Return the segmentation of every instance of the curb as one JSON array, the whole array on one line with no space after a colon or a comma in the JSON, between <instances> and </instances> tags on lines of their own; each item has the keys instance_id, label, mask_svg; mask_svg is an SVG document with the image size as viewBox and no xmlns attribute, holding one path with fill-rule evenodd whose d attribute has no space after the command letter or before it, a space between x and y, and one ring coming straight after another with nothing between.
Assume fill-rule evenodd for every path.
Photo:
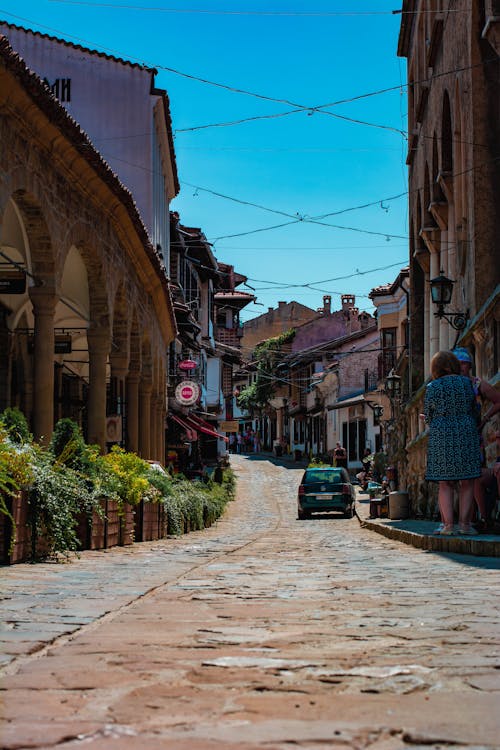
<instances>
[{"instance_id":1,"label":"curb","mask_svg":"<svg viewBox=\"0 0 500 750\"><path fill-rule=\"evenodd\" d=\"M486 539L479 537L468 538L454 537L444 537L417 533L407 530L399 529L380 522L372 522L368 520L364 520L356 513L361 526L384 536L426 551L449 553L487 557L500 557L500 539L496 540Z\"/></svg>"}]
</instances>

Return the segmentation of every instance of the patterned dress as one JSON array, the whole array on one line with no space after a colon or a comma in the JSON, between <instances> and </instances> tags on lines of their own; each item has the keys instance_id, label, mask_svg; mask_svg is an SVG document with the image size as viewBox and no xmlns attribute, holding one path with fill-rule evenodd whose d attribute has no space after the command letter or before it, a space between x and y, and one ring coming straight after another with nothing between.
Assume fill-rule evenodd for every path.
<instances>
[{"instance_id":1,"label":"patterned dress","mask_svg":"<svg viewBox=\"0 0 500 750\"><path fill-rule=\"evenodd\" d=\"M427 386L425 396L425 416L429 429L429 438L427 452L427 464L426 479L432 481L448 480L452 481L475 478L481 475L481 465L477 416L477 408L473 388L469 378L459 375L448 375L432 381Z\"/></svg>"}]
</instances>

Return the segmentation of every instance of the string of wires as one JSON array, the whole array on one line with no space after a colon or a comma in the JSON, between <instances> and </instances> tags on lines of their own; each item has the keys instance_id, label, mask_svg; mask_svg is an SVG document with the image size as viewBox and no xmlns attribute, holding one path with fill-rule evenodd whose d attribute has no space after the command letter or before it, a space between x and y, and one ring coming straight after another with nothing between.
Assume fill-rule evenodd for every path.
<instances>
[{"instance_id":1,"label":"string of wires","mask_svg":"<svg viewBox=\"0 0 500 750\"><path fill-rule=\"evenodd\" d=\"M425 78L393 86L314 106L300 104L285 98L274 97L217 82L178 70L171 67L152 63L148 63L133 55L125 55L119 51L62 31L33 21L24 17L1 10L9 16L62 35L67 38L102 49L111 54L147 65L156 70L161 70L208 85L224 89L231 92L273 102L290 105L300 111L311 113L320 112L326 108L353 102L405 88L410 88L424 83L428 83L443 76L452 75L490 63L495 63L499 60L496 56L476 63L433 74Z\"/></svg>"},{"instance_id":2,"label":"string of wires","mask_svg":"<svg viewBox=\"0 0 500 750\"><path fill-rule=\"evenodd\" d=\"M321 17L362 16L415 15L419 13L424 14L438 14L438 10L434 9L415 11L399 9L380 11L371 10L363 11L352 10L348 11L317 11L311 10L307 11L285 10L278 11L272 10L240 10L206 9L175 8L159 6L145 6L122 3L107 3L88 0L48 0L51 2L66 5L73 5L122 10L134 10L160 12L173 14L204 15L252 16ZM468 9L450 9L452 13L464 12Z\"/></svg>"}]
</instances>

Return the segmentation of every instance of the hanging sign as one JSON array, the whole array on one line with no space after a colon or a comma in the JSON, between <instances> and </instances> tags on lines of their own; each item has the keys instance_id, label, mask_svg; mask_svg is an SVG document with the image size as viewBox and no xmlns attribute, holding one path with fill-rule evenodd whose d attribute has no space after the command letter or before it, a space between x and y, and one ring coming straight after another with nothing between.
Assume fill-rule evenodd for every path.
<instances>
[{"instance_id":1,"label":"hanging sign","mask_svg":"<svg viewBox=\"0 0 500 750\"><path fill-rule=\"evenodd\" d=\"M67 334L56 334L54 338L54 350L55 354L64 354L72 352L72 339L71 335Z\"/></svg>"},{"instance_id":2,"label":"hanging sign","mask_svg":"<svg viewBox=\"0 0 500 750\"><path fill-rule=\"evenodd\" d=\"M26 275L24 271L12 270L0 270L0 294L24 294L26 289Z\"/></svg>"},{"instance_id":3,"label":"hanging sign","mask_svg":"<svg viewBox=\"0 0 500 750\"><path fill-rule=\"evenodd\" d=\"M188 371L196 369L197 365L198 364L194 361L189 359L187 360L183 360L179 362L178 367L180 370L184 371Z\"/></svg>"},{"instance_id":4,"label":"hanging sign","mask_svg":"<svg viewBox=\"0 0 500 750\"><path fill-rule=\"evenodd\" d=\"M175 394L176 399L182 406L190 406L197 402L200 395L200 389L197 383L189 380L184 380L176 387Z\"/></svg>"}]
</instances>

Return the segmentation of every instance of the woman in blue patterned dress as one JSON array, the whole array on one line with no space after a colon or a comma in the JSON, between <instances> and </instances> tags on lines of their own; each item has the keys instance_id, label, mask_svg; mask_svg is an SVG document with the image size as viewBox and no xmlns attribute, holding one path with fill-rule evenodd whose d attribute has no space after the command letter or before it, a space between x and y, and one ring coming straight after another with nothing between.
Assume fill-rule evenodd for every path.
<instances>
[{"instance_id":1,"label":"woman in blue patterned dress","mask_svg":"<svg viewBox=\"0 0 500 750\"><path fill-rule=\"evenodd\" d=\"M445 535L454 534L453 519L453 499L454 483L460 481L459 498L459 534L473 534L478 533L470 526L470 513L473 501L474 479L481 475L481 464L475 395L469 378L460 375L460 362L450 351L442 351L435 354L431 361L431 375L433 379L427 386L425 396L425 418L429 428L426 480L439 482L438 500L442 523L439 533Z\"/></svg>"}]
</instances>

